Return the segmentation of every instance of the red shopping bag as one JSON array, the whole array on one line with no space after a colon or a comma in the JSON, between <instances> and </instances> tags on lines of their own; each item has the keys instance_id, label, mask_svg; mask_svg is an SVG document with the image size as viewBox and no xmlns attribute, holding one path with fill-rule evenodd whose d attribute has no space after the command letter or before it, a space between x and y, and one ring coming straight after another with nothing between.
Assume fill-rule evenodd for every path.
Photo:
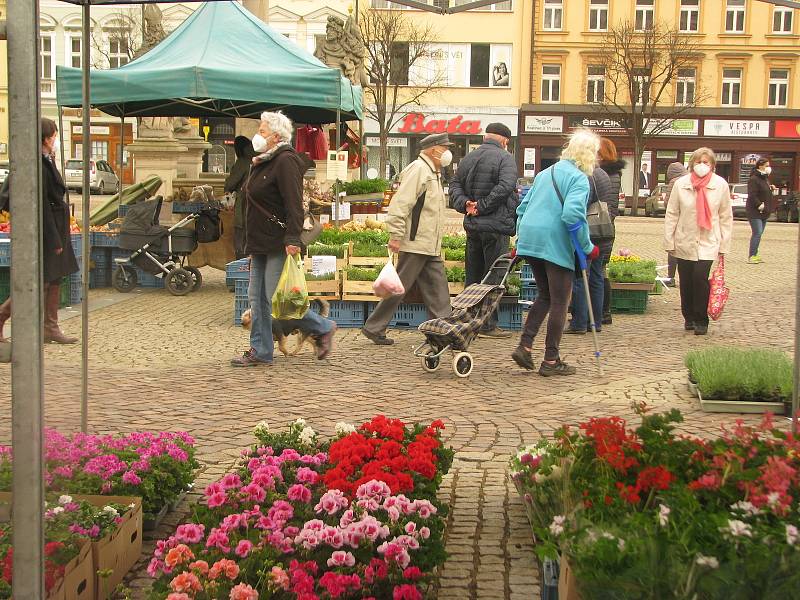
<instances>
[{"instance_id":1,"label":"red shopping bag","mask_svg":"<svg viewBox=\"0 0 800 600\"><path fill-rule=\"evenodd\" d=\"M724 255L719 257L718 265L710 277L710 291L707 312L710 318L715 321L719 320L729 296L730 290L725 284L724 273Z\"/></svg>"}]
</instances>

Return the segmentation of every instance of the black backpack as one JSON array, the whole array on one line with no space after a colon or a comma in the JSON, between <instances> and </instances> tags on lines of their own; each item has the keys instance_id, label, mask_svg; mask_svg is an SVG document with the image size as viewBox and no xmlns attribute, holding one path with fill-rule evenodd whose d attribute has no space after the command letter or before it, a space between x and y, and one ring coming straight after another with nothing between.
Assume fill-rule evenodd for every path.
<instances>
[{"instance_id":1,"label":"black backpack","mask_svg":"<svg viewBox=\"0 0 800 600\"><path fill-rule=\"evenodd\" d=\"M218 241L222 234L223 228L218 210L204 210L199 215L195 221L195 229L198 243L208 243Z\"/></svg>"}]
</instances>

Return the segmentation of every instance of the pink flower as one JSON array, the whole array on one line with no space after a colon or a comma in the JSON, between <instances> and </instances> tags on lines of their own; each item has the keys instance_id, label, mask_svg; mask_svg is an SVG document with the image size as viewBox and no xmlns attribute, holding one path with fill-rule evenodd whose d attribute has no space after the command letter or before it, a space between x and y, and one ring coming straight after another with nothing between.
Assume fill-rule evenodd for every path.
<instances>
[{"instance_id":1,"label":"pink flower","mask_svg":"<svg viewBox=\"0 0 800 600\"><path fill-rule=\"evenodd\" d=\"M287 497L291 500L298 501L305 503L310 503L312 496L311 491L305 486L301 484L295 484L290 487L287 493Z\"/></svg>"},{"instance_id":2,"label":"pink flower","mask_svg":"<svg viewBox=\"0 0 800 600\"><path fill-rule=\"evenodd\" d=\"M422 600L422 594L415 585L403 584L405 585L395 586L393 590L393 600Z\"/></svg>"},{"instance_id":3,"label":"pink flower","mask_svg":"<svg viewBox=\"0 0 800 600\"><path fill-rule=\"evenodd\" d=\"M355 565L355 558L352 553L338 550L333 552L331 556L327 561L327 566L335 568L336 567L351 567Z\"/></svg>"},{"instance_id":4,"label":"pink flower","mask_svg":"<svg viewBox=\"0 0 800 600\"><path fill-rule=\"evenodd\" d=\"M217 528L213 528L206 541L206 548L216 547L225 553L229 553L231 550L229 546L229 538L224 532Z\"/></svg>"},{"instance_id":5,"label":"pink flower","mask_svg":"<svg viewBox=\"0 0 800 600\"><path fill-rule=\"evenodd\" d=\"M249 585L244 583L240 583L231 589L229 600L258 600L258 592Z\"/></svg>"},{"instance_id":6,"label":"pink flower","mask_svg":"<svg viewBox=\"0 0 800 600\"><path fill-rule=\"evenodd\" d=\"M222 492L217 492L207 498L207 506L210 508L221 506L225 503L227 496Z\"/></svg>"},{"instance_id":7,"label":"pink flower","mask_svg":"<svg viewBox=\"0 0 800 600\"><path fill-rule=\"evenodd\" d=\"M297 469L296 478L297 482L307 484L313 485L317 482L319 478L319 474L315 471L307 467L301 467Z\"/></svg>"},{"instance_id":8,"label":"pink flower","mask_svg":"<svg viewBox=\"0 0 800 600\"><path fill-rule=\"evenodd\" d=\"M242 483L238 475L234 473L227 473L221 481L222 487L227 490L228 489L237 488L241 487Z\"/></svg>"},{"instance_id":9,"label":"pink flower","mask_svg":"<svg viewBox=\"0 0 800 600\"><path fill-rule=\"evenodd\" d=\"M201 524L186 523L178 526L176 532L175 536L179 541L189 543L199 543L204 537L205 526Z\"/></svg>"},{"instance_id":10,"label":"pink flower","mask_svg":"<svg viewBox=\"0 0 800 600\"><path fill-rule=\"evenodd\" d=\"M253 502L263 502L266 498L266 490L259 485L252 482L241 489L241 493L246 494L249 500Z\"/></svg>"},{"instance_id":11,"label":"pink flower","mask_svg":"<svg viewBox=\"0 0 800 600\"><path fill-rule=\"evenodd\" d=\"M275 586L284 590L288 590L290 586L290 582L289 577L285 570L278 566L273 566L270 575L271 573L272 580Z\"/></svg>"},{"instance_id":12,"label":"pink flower","mask_svg":"<svg viewBox=\"0 0 800 600\"><path fill-rule=\"evenodd\" d=\"M320 513L324 511L329 515L333 515L341 509L347 507L349 503L347 499L340 490L328 490L320 499L320 500L314 508L315 512Z\"/></svg>"},{"instance_id":13,"label":"pink flower","mask_svg":"<svg viewBox=\"0 0 800 600\"><path fill-rule=\"evenodd\" d=\"M248 540L240 540L234 552L240 557L245 558L249 555L253 548L253 543Z\"/></svg>"},{"instance_id":14,"label":"pink flower","mask_svg":"<svg viewBox=\"0 0 800 600\"><path fill-rule=\"evenodd\" d=\"M131 485L137 486L141 484L142 480L134 471L128 470L123 474L122 478L122 482L126 484Z\"/></svg>"},{"instance_id":15,"label":"pink flower","mask_svg":"<svg viewBox=\"0 0 800 600\"><path fill-rule=\"evenodd\" d=\"M186 593L180 592L182 593L177 593L173 592L168 595L166 600L191 600L190 595L189 597Z\"/></svg>"}]
</instances>

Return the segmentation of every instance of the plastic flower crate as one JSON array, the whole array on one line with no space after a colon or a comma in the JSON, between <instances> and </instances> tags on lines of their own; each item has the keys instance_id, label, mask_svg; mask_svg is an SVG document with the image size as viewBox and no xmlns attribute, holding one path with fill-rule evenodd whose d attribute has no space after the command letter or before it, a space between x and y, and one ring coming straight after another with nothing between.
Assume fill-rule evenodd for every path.
<instances>
[{"instance_id":1,"label":"plastic flower crate","mask_svg":"<svg viewBox=\"0 0 800 600\"><path fill-rule=\"evenodd\" d=\"M535 281L531 265L526 262L524 262L521 269L520 276L521 281L526 282L531 282Z\"/></svg>"},{"instance_id":2,"label":"plastic flower crate","mask_svg":"<svg viewBox=\"0 0 800 600\"><path fill-rule=\"evenodd\" d=\"M226 264L226 285L230 291L235 291L235 281L241 279L249 279L250 271L250 262L249 258L242 258Z\"/></svg>"},{"instance_id":3,"label":"plastic flower crate","mask_svg":"<svg viewBox=\"0 0 800 600\"><path fill-rule=\"evenodd\" d=\"M642 314L646 312L648 297L648 290L635 290L615 289L612 285L611 296L611 302L610 306L612 313L623 313Z\"/></svg>"},{"instance_id":4,"label":"plastic flower crate","mask_svg":"<svg viewBox=\"0 0 800 600\"><path fill-rule=\"evenodd\" d=\"M428 312L425 304L411 304L401 303L396 310L394 315L388 327L400 329L416 329L419 325L428 320Z\"/></svg>"},{"instance_id":5,"label":"plastic flower crate","mask_svg":"<svg viewBox=\"0 0 800 600\"><path fill-rule=\"evenodd\" d=\"M80 304L82 297L82 284L80 272L72 273L69 278L70 282L70 305Z\"/></svg>"},{"instance_id":6,"label":"plastic flower crate","mask_svg":"<svg viewBox=\"0 0 800 600\"><path fill-rule=\"evenodd\" d=\"M239 326L241 325L241 317L245 310L249 309L249 300L248 296L249 286L249 279L235 279L234 314L234 325Z\"/></svg>"},{"instance_id":7,"label":"plastic flower crate","mask_svg":"<svg viewBox=\"0 0 800 600\"><path fill-rule=\"evenodd\" d=\"M501 302L498 308L498 327L511 331L521 331L523 323L523 310L521 305L516 300L508 302Z\"/></svg>"},{"instance_id":8,"label":"plastic flower crate","mask_svg":"<svg viewBox=\"0 0 800 600\"><path fill-rule=\"evenodd\" d=\"M118 247L119 233L115 232L95 231L91 233L91 245L94 247Z\"/></svg>"},{"instance_id":9,"label":"plastic flower crate","mask_svg":"<svg viewBox=\"0 0 800 600\"><path fill-rule=\"evenodd\" d=\"M535 283L531 283L523 282L520 288L520 300L525 301L534 301L538 294L538 289Z\"/></svg>"},{"instance_id":10,"label":"plastic flower crate","mask_svg":"<svg viewBox=\"0 0 800 600\"><path fill-rule=\"evenodd\" d=\"M77 258L82 256L82 233L71 233L71 241L74 253Z\"/></svg>"},{"instance_id":11,"label":"plastic flower crate","mask_svg":"<svg viewBox=\"0 0 800 600\"><path fill-rule=\"evenodd\" d=\"M329 318L335 322L339 328L358 328L362 327L366 319L367 313L365 303L360 301L329 301L330 309ZM312 302L312 308L316 304Z\"/></svg>"}]
</instances>

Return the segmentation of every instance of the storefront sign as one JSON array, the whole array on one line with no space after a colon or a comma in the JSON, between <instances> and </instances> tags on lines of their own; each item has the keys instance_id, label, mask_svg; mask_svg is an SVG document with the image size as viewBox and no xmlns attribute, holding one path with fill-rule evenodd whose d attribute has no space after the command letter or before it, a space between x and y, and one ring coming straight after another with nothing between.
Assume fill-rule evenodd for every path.
<instances>
[{"instance_id":1,"label":"storefront sign","mask_svg":"<svg viewBox=\"0 0 800 600\"><path fill-rule=\"evenodd\" d=\"M624 133L625 129L621 123L615 119L590 116L585 117L579 116L571 116L569 119L569 127L571 131L578 128L588 128L600 135L619 135Z\"/></svg>"},{"instance_id":2,"label":"storefront sign","mask_svg":"<svg viewBox=\"0 0 800 600\"><path fill-rule=\"evenodd\" d=\"M769 137L769 121L741 120L723 120L707 119L704 123L704 135L708 136L723 137L746 137L765 138Z\"/></svg>"},{"instance_id":3,"label":"storefront sign","mask_svg":"<svg viewBox=\"0 0 800 600\"><path fill-rule=\"evenodd\" d=\"M110 135L110 127L106 126L90 126L90 135ZM77 125L72 127L73 135L82 135L82 131L83 127Z\"/></svg>"},{"instance_id":4,"label":"storefront sign","mask_svg":"<svg viewBox=\"0 0 800 600\"><path fill-rule=\"evenodd\" d=\"M525 117L525 133L563 133L563 116L545 115L529 115Z\"/></svg>"},{"instance_id":5,"label":"storefront sign","mask_svg":"<svg viewBox=\"0 0 800 600\"><path fill-rule=\"evenodd\" d=\"M657 131L656 135L661 136L696 136L699 132L699 120L695 119L661 119L657 120L653 119L649 123L645 130L647 134Z\"/></svg>"},{"instance_id":6,"label":"storefront sign","mask_svg":"<svg viewBox=\"0 0 800 600\"><path fill-rule=\"evenodd\" d=\"M775 122L775 137L780 138L800 138L800 121L796 120L792 121L784 120L779 120Z\"/></svg>"},{"instance_id":7,"label":"storefront sign","mask_svg":"<svg viewBox=\"0 0 800 600\"><path fill-rule=\"evenodd\" d=\"M527 178L531 178L535 177L535 162L536 148L524 148L523 171L523 177Z\"/></svg>"},{"instance_id":8,"label":"storefront sign","mask_svg":"<svg viewBox=\"0 0 800 600\"><path fill-rule=\"evenodd\" d=\"M387 137L387 147L408 147L408 138L392 137ZM379 147L380 145L380 138L376 136L370 136L366 138L366 146Z\"/></svg>"},{"instance_id":9,"label":"storefront sign","mask_svg":"<svg viewBox=\"0 0 800 600\"><path fill-rule=\"evenodd\" d=\"M428 134L441 133L471 135L477 135L483 132L482 124L480 120L475 120L465 119L463 115L458 115L450 119L440 119L430 118L426 120L425 115L418 113L408 113L397 128L398 133L413 134Z\"/></svg>"},{"instance_id":10,"label":"storefront sign","mask_svg":"<svg viewBox=\"0 0 800 600\"><path fill-rule=\"evenodd\" d=\"M728 152L716 152L715 154L716 158L716 162L731 162L732 158L732 153Z\"/></svg>"}]
</instances>

